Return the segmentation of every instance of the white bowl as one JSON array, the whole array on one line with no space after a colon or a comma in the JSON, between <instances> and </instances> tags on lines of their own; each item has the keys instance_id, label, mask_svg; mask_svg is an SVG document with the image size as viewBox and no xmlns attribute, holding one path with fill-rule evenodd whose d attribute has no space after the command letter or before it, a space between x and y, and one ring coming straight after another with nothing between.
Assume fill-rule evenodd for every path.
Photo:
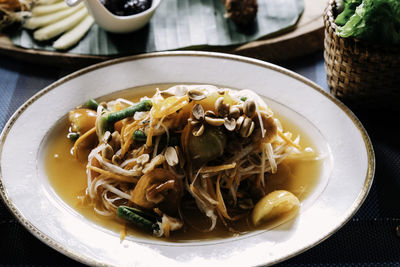
<instances>
[{"instance_id":1,"label":"white bowl","mask_svg":"<svg viewBox=\"0 0 400 267\"><path fill-rule=\"evenodd\" d=\"M127 33L135 31L140 29L148 23L161 1L162 0L153 0L150 8L140 13L132 15L126 16L118 16L113 14L98 0L84 0L85 5L92 16L98 25L104 29L110 32L117 33ZM76 5L80 0L75 1L73 0L66 0L68 5Z\"/></svg>"}]
</instances>

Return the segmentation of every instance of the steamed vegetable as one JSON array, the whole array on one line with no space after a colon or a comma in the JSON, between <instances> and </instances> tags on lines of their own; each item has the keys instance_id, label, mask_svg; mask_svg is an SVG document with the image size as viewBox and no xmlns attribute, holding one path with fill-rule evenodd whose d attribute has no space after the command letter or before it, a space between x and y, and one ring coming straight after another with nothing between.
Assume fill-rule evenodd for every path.
<instances>
[{"instance_id":1,"label":"steamed vegetable","mask_svg":"<svg viewBox=\"0 0 400 267\"><path fill-rule=\"evenodd\" d=\"M53 24L51 24L38 30L34 32L34 38L39 41L49 40L50 39L62 33L71 29L81 21L88 15L88 11L86 9L82 9L72 15L57 22Z\"/></svg>"},{"instance_id":2,"label":"steamed vegetable","mask_svg":"<svg viewBox=\"0 0 400 267\"><path fill-rule=\"evenodd\" d=\"M121 120L125 118L134 116L135 113L141 111L148 111L152 108L152 104L151 100L144 100L140 102L122 110L114 112L107 112L101 116L98 122L98 134L99 136L103 136L106 131L111 131L113 128L114 123Z\"/></svg>"},{"instance_id":3,"label":"steamed vegetable","mask_svg":"<svg viewBox=\"0 0 400 267\"><path fill-rule=\"evenodd\" d=\"M94 23L94 19L90 16L86 16L79 24L69 31L64 34L58 39L53 43L53 47L60 50L64 50L69 48L78 43L81 38L83 38L83 37L93 24Z\"/></svg>"},{"instance_id":4,"label":"steamed vegetable","mask_svg":"<svg viewBox=\"0 0 400 267\"><path fill-rule=\"evenodd\" d=\"M63 1L58 3L47 5L41 5L35 6L32 10L32 14L36 16L39 16L54 13L54 12L66 9L67 9L70 7Z\"/></svg>"},{"instance_id":5,"label":"steamed vegetable","mask_svg":"<svg viewBox=\"0 0 400 267\"><path fill-rule=\"evenodd\" d=\"M96 116L97 118L97 114L94 110L83 108L79 108L81 109L76 109L69 112L68 117L71 127L71 131L74 132L78 133L83 134L88 131L95 126Z\"/></svg>"},{"instance_id":6,"label":"steamed vegetable","mask_svg":"<svg viewBox=\"0 0 400 267\"><path fill-rule=\"evenodd\" d=\"M284 215L286 215L285 221L291 219L298 211L300 206L300 202L296 196L289 192L284 190L276 190L261 198L255 206L253 210L251 215L252 221L254 225L258 225L275 219Z\"/></svg>"},{"instance_id":7,"label":"steamed vegetable","mask_svg":"<svg viewBox=\"0 0 400 267\"><path fill-rule=\"evenodd\" d=\"M32 16L25 21L23 27L32 30L38 29L33 34L34 39L38 41L44 41L49 40L57 36L61 36L53 43L53 47L58 50L65 50L73 46L81 40L89 30L95 21L93 19L89 14L83 3L78 4L77 6L71 7L67 6L64 1L58 0L41 0L37 2L32 10Z\"/></svg>"},{"instance_id":8,"label":"steamed vegetable","mask_svg":"<svg viewBox=\"0 0 400 267\"><path fill-rule=\"evenodd\" d=\"M85 104L85 107L89 109L91 109L97 111L98 105L99 105L97 101L93 99L89 99Z\"/></svg>"},{"instance_id":9,"label":"steamed vegetable","mask_svg":"<svg viewBox=\"0 0 400 267\"><path fill-rule=\"evenodd\" d=\"M169 214L177 214L180 201L183 194L183 186L181 181L171 171L161 168L155 168L141 176L132 193L131 198L132 203L146 210L151 210L157 207Z\"/></svg>"},{"instance_id":10,"label":"steamed vegetable","mask_svg":"<svg viewBox=\"0 0 400 267\"><path fill-rule=\"evenodd\" d=\"M117 209L117 215L122 218L143 229L148 231L153 232L153 230L158 230L159 228L158 224L156 222L156 218L153 216L149 215L138 209L126 206L119 206Z\"/></svg>"},{"instance_id":11,"label":"steamed vegetable","mask_svg":"<svg viewBox=\"0 0 400 267\"><path fill-rule=\"evenodd\" d=\"M341 37L352 37L358 39L377 43L390 44L400 44L400 1L396 0L364 0L360 1L352 0L348 0L344 2L345 6L344 10L337 18L335 22L340 26L337 29L337 34Z\"/></svg>"},{"instance_id":12,"label":"steamed vegetable","mask_svg":"<svg viewBox=\"0 0 400 267\"><path fill-rule=\"evenodd\" d=\"M189 149L191 157L194 160L203 163L214 159L221 156L223 153L226 145L227 139L226 141L226 136L222 128L218 127L208 127L201 136L190 135L189 140Z\"/></svg>"},{"instance_id":13,"label":"steamed vegetable","mask_svg":"<svg viewBox=\"0 0 400 267\"><path fill-rule=\"evenodd\" d=\"M74 7L63 10L45 15L39 16L33 16L26 20L27 21L23 24L24 28L30 29L32 30L41 27L49 25L67 17L73 14L79 10L84 7L83 3L80 4Z\"/></svg>"}]
</instances>

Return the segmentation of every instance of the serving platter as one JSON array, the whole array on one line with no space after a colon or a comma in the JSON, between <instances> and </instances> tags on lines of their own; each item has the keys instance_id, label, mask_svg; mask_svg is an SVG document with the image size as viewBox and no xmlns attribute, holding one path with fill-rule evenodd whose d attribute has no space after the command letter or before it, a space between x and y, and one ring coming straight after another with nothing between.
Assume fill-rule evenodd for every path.
<instances>
[{"instance_id":1,"label":"serving platter","mask_svg":"<svg viewBox=\"0 0 400 267\"><path fill-rule=\"evenodd\" d=\"M18 219L30 232L49 246L74 259L90 265L113 265L118 266L131 265L205 265L220 266L224 264L239 266L268 265L282 261L300 253L326 239L346 223L359 208L367 195L373 179L375 164L374 153L368 136L360 122L348 108L310 81L294 73L277 66L250 58L217 53L187 51L154 53L117 59L91 66L65 77L40 91L17 110L5 127L0 137L0 192L6 204ZM203 241L173 242L129 236L121 242L119 233L105 228L85 218L64 202L51 187L43 163L48 134L70 109L82 103L89 98L96 98L129 88L152 84L171 84L175 83L213 84L232 88L253 90L262 96L275 112L291 119L313 140L320 154L325 156L324 165L317 184L309 196L303 201L298 218L270 230L259 230L236 237Z\"/></svg>"},{"instance_id":2,"label":"serving platter","mask_svg":"<svg viewBox=\"0 0 400 267\"><path fill-rule=\"evenodd\" d=\"M263 60L275 62L285 60L299 56L306 55L319 50L323 49L323 22L322 17L324 9L327 5L327 1L322 1L304 0L304 11L295 27L266 38L238 45L213 47L209 46L196 48L200 50L222 52L247 56ZM123 56L122 54L109 56L84 54L77 54L66 51L66 52L49 51L37 49L28 49L16 46L11 41L8 35L0 33L0 53L22 60L50 65L64 64L73 67L85 66L102 61Z\"/></svg>"}]
</instances>

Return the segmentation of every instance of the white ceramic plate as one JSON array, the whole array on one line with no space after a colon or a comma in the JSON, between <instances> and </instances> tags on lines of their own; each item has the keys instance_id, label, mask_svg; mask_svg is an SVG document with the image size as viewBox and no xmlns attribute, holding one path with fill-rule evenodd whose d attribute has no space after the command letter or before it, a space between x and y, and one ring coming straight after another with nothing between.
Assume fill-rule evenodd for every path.
<instances>
[{"instance_id":1,"label":"white ceramic plate","mask_svg":"<svg viewBox=\"0 0 400 267\"><path fill-rule=\"evenodd\" d=\"M22 224L33 234L48 245L70 257L87 264L165 266L179 265L224 266L250 266L276 263L298 254L324 240L346 223L362 204L372 183L375 165L373 149L364 129L352 112L313 83L297 74L271 64L247 58L223 54L194 52L168 52L137 56L114 60L83 69L58 81L36 94L15 113L5 127L0 138L1 162L0 190L5 202ZM276 113L288 117L312 137L320 153L327 156L321 176L316 187L303 203L298 217L290 222L268 231L258 231L235 238L198 242L176 243L129 237L121 243L118 233L106 229L82 217L60 199L49 184L43 165L43 149L46 145L46 135L57 122L72 108L91 98L95 98L131 87L158 83L193 83L212 84L241 89L250 89L266 97L266 101Z\"/></svg>"}]
</instances>

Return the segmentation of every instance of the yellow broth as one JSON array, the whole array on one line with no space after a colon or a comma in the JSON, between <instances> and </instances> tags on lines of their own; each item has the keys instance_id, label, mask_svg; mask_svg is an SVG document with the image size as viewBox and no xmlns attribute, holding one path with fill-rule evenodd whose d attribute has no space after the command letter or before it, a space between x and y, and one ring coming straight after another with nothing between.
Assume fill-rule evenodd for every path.
<instances>
[{"instance_id":1,"label":"yellow broth","mask_svg":"<svg viewBox=\"0 0 400 267\"><path fill-rule=\"evenodd\" d=\"M83 205L78 198L84 196L87 183L86 168L86 162L80 162L71 155L71 150L73 143L66 137L68 130L68 125L67 118L57 125L50 134L48 150L46 153L46 159L45 166L51 184L55 191L65 202L87 218L102 226L120 233L124 227L125 223L121 219L103 217L95 214L91 205ZM319 161L287 160L278 165L278 172L273 175L269 175L266 181L266 187L269 193L275 190L287 190L297 196L301 202L313 189L321 172L322 160ZM240 233L242 234L254 230L249 218L245 218L231 225L237 232L228 231L224 225L219 222L215 230L211 232L203 232L196 229L189 223L185 223L184 230L180 230L171 234L169 240L178 241L199 240L210 239L234 236ZM136 100L144 95L151 96L154 92L154 85L124 91L104 99L114 99L120 97ZM279 114L275 114L280 120L285 130L301 136L300 146L304 147L313 147L312 142L307 137L301 129L296 129L288 118L281 118ZM185 217L191 217L193 221L203 223L201 228L205 229L209 223L197 210L190 213L185 212ZM133 225L127 228L127 235L131 235L152 238L151 236L137 229ZM172 85L157 85L158 88L165 89Z\"/></svg>"}]
</instances>

